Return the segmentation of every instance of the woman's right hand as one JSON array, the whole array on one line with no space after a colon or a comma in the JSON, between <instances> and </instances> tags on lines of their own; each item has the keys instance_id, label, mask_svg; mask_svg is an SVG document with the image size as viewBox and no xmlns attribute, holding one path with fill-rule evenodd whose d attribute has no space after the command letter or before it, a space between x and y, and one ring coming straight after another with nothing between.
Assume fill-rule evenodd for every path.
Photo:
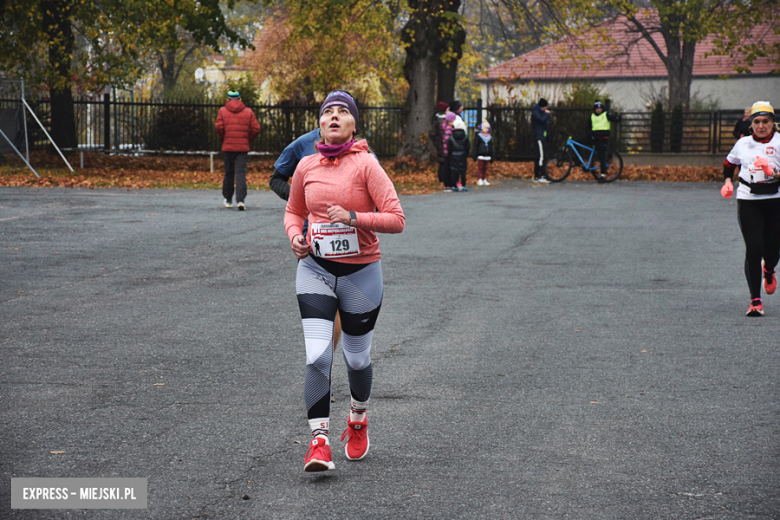
<instances>
[{"instance_id":1,"label":"woman's right hand","mask_svg":"<svg viewBox=\"0 0 780 520\"><path fill-rule=\"evenodd\" d=\"M724 183L724 184L721 189L721 193L724 198L731 198L731 197L733 193L733 185L732 180L727 178Z\"/></svg>"},{"instance_id":2,"label":"woman's right hand","mask_svg":"<svg viewBox=\"0 0 780 520\"><path fill-rule=\"evenodd\" d=\"M309 255L309 246L305 243L303 235L297 235L292 238L291 244L292 250L298 259L302 259Z\"/></svg>"}]
</instances>

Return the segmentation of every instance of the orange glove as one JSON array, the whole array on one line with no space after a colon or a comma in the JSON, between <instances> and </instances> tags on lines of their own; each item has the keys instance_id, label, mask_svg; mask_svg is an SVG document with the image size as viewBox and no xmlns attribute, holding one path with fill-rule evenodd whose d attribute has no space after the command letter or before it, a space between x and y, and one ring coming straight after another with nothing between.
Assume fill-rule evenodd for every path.
<instances>
[{"instance_id":1,"label":"orange glove","mask_svg":"<svg viewBox=\"0 0 780 520\"><path fill-rule=\"evenodd\" d=\"M772 177L774 173L771 167L770 167L767 159L762 157L757 156L755 161L754 166L761 168L764 172L767 177Z\"/></svg>"},{"instance_id":2,"label":"orange glove","mask_svg":"<svg viewBox=\"0 0 780 520\"><path fill-rule=\"evenodd\" d=\"M733 184L731 183L725 183L721 189L721 193L724 198L731 198L731 197L733 193Z\"/></svg>"}]
</instances>

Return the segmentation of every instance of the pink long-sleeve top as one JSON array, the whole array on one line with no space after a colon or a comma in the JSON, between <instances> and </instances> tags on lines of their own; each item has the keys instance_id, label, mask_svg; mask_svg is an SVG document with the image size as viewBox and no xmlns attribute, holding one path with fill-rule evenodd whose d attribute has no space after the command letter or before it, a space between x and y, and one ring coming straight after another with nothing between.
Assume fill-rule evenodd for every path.
<instances>
[{"instance_id":1,"label":"pink long-sleeve top","mask_svg":"<svg viewBox=\"0 0 780 520\"><path fill-rule=\"evenodd\" d=\"M379 241L376 233L400 233L404 229L405 217L393 184L375 157L370 153L366 140L359 140L335 160L331 160L318 153L304 158L300 161L294 173L284 219L285 230L290 240L303 233L303 226L307 217L311 223L331 223L327 214L328 204L337 205L348 211L356 211L356 226L361 254L332 260L352 264L367 264L380 259ZM310 225L306 237L307 244L312 244Z\"/></svg>"}]
</instances>

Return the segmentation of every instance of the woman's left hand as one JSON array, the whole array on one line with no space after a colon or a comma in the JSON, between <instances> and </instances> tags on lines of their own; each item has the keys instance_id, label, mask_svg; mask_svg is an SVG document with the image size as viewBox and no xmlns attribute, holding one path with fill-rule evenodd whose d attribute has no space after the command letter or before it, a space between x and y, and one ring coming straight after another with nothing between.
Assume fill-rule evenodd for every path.
<instances>
[{"instance_id":1,"label":"woman's left hand","mask_svg":"<svg viewBox=\"0 0 780 520\"><path fill-rule=\"evenodd\" d=\"M332 224L339 223L350 225L350 215L348 211L337 205L333 205L328 202L328 216Z\"/></svg>"},{"instance_id":2,"label":"woman's left hand","mask_svg":"<svg viewBox=\"0 0 780 520\"><path fill-rule=\"evenodd\" d=\"M767 158L757 156L755 161L754 166L762 169L766 176L771 178L774 174L774 173L768 162Z\"/></svg>"}]
</instances>

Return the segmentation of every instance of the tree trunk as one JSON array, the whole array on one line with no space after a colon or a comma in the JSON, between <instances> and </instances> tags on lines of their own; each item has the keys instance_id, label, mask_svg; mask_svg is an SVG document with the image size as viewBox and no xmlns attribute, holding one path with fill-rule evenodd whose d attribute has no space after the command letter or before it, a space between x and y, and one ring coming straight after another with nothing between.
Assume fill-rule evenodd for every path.
<instances>
[{"instance_id":1,"label":"tree trunk","mask_svg":"<svg viewBox=\"0 0 780 520\"><path fill-rule=\"evenodd\" d=\"M53 89L50 91L51 105L51 137L55 144L60 148L78 148L78 140L76 130L75 115L72 91L70 87L62 89Z\"/></svg>"},{"instance_id":2,"label":"tree trunk","mask_svg":"<svg viewBox=\"0 0 780 520\"><path fill-rule=\"evenodd\" d=\"M440 44L441 51L440 54L446 54L448 58L445 62L440 59L437 62L437 101L443 101L449 103L455 99L458 63L463 54L462 49L466 39L466 33L462 26L457 22L449 21L445 19L440 19L439 25L449 25L448 30L442 32L452 35L450 37L442 40ZM444 4L444 9L449 12L457 13L460 6L460 0L456 1L452 0Z\"/></svg>"},{"instance_id":3,"label":"tree trunk","mask_svg":"<svg viewBox=\"0 0 780 520\"><path fill-rule=\"evenodd\" d=\"M427 52L424 56L407 56L404 72L409 84L409 91L403 111L405 120L404 139L398 154L399 157L409 156L420 162L431 162L435 160L435 150L430 139L435 112L435 102L436 58Z\"/></svg>"},{"instance_id":4,"label":"tree trunk","mask_svg":"<svg viewBox=\"0 0 780 520\"><path fill-rule=\"evenodd\" d=\"M669 95L669 107L682 106L686 111L689 107L691 90L693 65L696 42L684 42L680 50L679 41L677 45L678 50L669 49L667 66Z\"/></svg>"},{"instance_id":5,"label":"tree trunk","mask_svg":"<svg viewBox=\"0 0 780 520\"><path fill-rule=\"evenodd\" d=\"M48 49L49 86L51 102L51 138L61 148L78 148L78 143L72 93L71 62L75 45L75 41L69 17L72 2L52 0L42 2L41 6L43 27L46 32L46 42Z\"/></svg>"},{"instance_id":6,"label":"tree trunk","mask_svg":"<svg viewBox=\"0 0 780 520\"><path fill-rule=\"evenodd\" d=\"M677 27L671 22L670 26L663 27L661 32L665 42L667 52L665 61L668 77L669 101L669 110L679 105L686 111L689 106L696 41L682 41L676 33L672 33Z\"/></svg>"},{"instance_id":7,"label":"tree trunk","mask_svg":"<svg viewBox=\"0 0 780 520\"><path fill-rule=\"evenodd\" d=\"M650 25L645 25L632 15L628 15L635 29L653 48L664 64L668 75L669 102L668 110L680 105L685 110L689 108L696 40L686 40L680 36L682 26L684 34L690 35L685 24L704 15L700 10L681 15L664 16ZM664 40L665 52L652 36L657 32L661 34Z\"/></svg>"},{"instance_id":8,"label":"tree trunk","mask_svg":"<svg viewBox=\"0 0 780 520\"><path fill-rule=\"evenodd\" d=\"M455 100L455 94L457 75L457 62L451 62L447 64L443 64L440 60L438 60L437 81L437 101L443 101L449 104L451 101Z\"/></svg>"},{"instance_id":9,"label":"tree trunk","mask_svg":"<svg viewBox=\"0 0 780 520\"><path fill-rule=\"evenodd\" d=\"M439 30L437 19L432 15L442 7L433 0L410 0L409 5L413 12L401 34L401 39L406 45L406 59L403 71L410 86L403 112L405 121L403 142L397 157L410 157L420 162L430 162L435 156L435 150L430 139L435 114L436 74L439 54Z\"/></svg>"},{"instance_id":10,"label":"tree trunk","mask_svg":"<svg viewBox=\"0 0 780 520\"><path fill-rule=\"evenodd\" d=\"M174 89L177 82L178 76L176 68L176 50L168 49L158 54L158 63L161 73L161 78L163 89L163 97L165 97Z\"/></svg>"}]
</instances>

